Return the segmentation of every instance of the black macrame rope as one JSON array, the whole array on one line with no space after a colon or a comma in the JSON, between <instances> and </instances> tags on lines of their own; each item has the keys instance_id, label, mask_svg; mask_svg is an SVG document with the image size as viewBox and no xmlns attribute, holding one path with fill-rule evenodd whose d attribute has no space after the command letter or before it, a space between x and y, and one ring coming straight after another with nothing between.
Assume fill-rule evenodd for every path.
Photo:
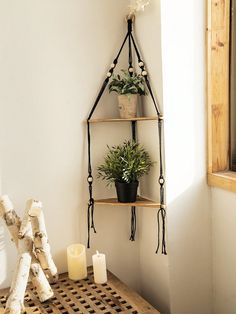
<instances>
[{"instance_id":1,"label":"black macrame rope","mask_svg":"<svg viewBox=\"0 0 236 314\"><path fill-rule=\"evenodd\" d=\"M132 62L132 52L131 39L130 34L128 38L129 46L129 66L128 70L130 75L132 76L133 74L133 70L134 72Z\"/></svg>"},{"instance_id":2,"label":"black macrame rope","mask_svg":"<svg viewBox=\"0 0 236 314\"><path fill-rule=\"evenodd\" d=\"M136 231L136 208L135 206L131 206L131 228L130 239L131 241L135 241ZM131 127L132 137L133 141L136 141L136 136L137 138L136 131L136 121L131 121Z\"/></svg>"},{"instance_id":3,"label":"black macrame rope","mask_svg":"<svg viewBox=\"0 0 236 314\"><path fill-rule=\"evenodd\" d=\"M92 116L103 93L109 81L110 77L111 77L116 66L118 62L119 57L127 40L129 36L129 33L127 33L119 51L116 57L111 65L110 69L107 74L107 76L103 83L98 95L90 112L87 120L89 120Z\"/></svg>"},{"instance_id":4,"label":"black macrame rope","mask_svg":"<svg viewBox=\"0 0 236 314\"><path fill-rule=\"evenodd\" d=\"M136 208L137 207L133 206L131 208L131 230L130 241L135 241L136 229Z\"/></svg>"},{"instance_id":5,"label":"black macrame rope","mask_svg":"<svg viewBox=\"0 0 236 314\"><path fill-rule=\"evenodd\" d=\"M133 35L131 33L131 37L134 48L138 59L138 64L141 70L141 73L145 79L145 81L151 96L153 102L158 116L160 115L159 103L157 103L157 102L152 91L151 85L148 79L147 72L145 68L144 62L142 60L137 46L134 39Z\"/></svg>"},{"instance_id":6,"label":"black macrame rope","mask_svg":"<svg viewBox=\"0 0 236 314\"><path fill-rule=\"evenodd\" d=\"M133 74L134 68L133 70L132 59L132 45L131 41L132 25L132 20L130 19L127 21L128 25L128 47L129 45L128 54L129 66L128 70L130 75L132 76Z\"/></svg>"},{"instance_id":7,"label":"black macrame rope","mask_svg":"<svg viewBox=\"0 0 236 314\"><path fill-rule=\"evenodd\" d=\"M158 225L158 242L157 246L156 253L158 253L160 245L160 217L161 215L162 225L162 254L167 255L166 246L166 229L165 222L166 218L165 201L165 182L163 166L163 154L162 150L163 144L163 118L161 115L158 120L159 140L159 149L160 169L159 181L160 189L160 208L157 215Z\"/></svg>"},{"instance_id":8,"label":"black macrame rope","mask_svg":"<svg viewBox=\"0 0 236 314\"><path fill-rule=\"evenodd\" d=\"M111 66L104 81L92 108L87 119L87 129L88 151L88 175L87 180L89 187L89 198L87 212L88 235L87 244L87 248L90 248L90 229L93 229L94 233L96 233L96 230L94 222L94 202L92 186L93 182L92 170L91 161L91 146L90 125L89 120L90 120L103 94L116 66L118 62L119 57L128 38L130 33L129 26L128 31L122 43L121 47L118 52L116 57L111 65ZM132 30L132 26L131 24L131 28Z\"/></svg>"},{"instance_id":9,"label":"black macrame rope","mask_svg":"<svg viewBox=\"0 0 236 314\"><path fill-rule=\"evenodd\" d=\"M134 71L132 63L133 62L132 53L132 43L131 39L132 27L132 20L130 19L127 21L128 25L128 35L129 33L128 42L128 54L129 66L128 70L130 75L132 76ZM136 208L135 206L131 206L131 224L130 237L130 241L135 241L136 231ZM135 142L136 140L136 121L131 121L131 126L132 138Z\"/></svg>"},{"instance_id":10,"label":"black macrame rope","mask_svg":"<svg viewBox=\"0 0 236 314\"><path fill-rule=\"evenodd\" d=\"M158 253L160 245L161 242L162 244L162 254L163 254L167 255L166 246L166 226L165 219L166 221L165 199L165 190L164 186L165 182L163 167L163 155L162 150L163 142L162 144L163 122L163 117L160 112L159 104L156 100L153 93L150 82L149 81L147 72L145 68L145 66L140 54L132 33L130 35L138 60L138 64L141 70L141 73L145 79L146 84L150 94L156 110L157 114L159 118L158 120L159 146L160 169L160 175L158 181L159 181L160 189L160 209L159 209L157 214L158 230L158 241L157 246L156 253ZM162 225L162 241L160 241L160 217L161 215Z\"/></svg>"}]
</instances>

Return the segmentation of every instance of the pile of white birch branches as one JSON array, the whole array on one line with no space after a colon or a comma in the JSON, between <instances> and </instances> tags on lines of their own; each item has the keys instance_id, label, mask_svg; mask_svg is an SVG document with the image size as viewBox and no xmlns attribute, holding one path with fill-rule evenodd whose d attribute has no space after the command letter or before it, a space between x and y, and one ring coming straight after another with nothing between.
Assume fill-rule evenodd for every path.
<instances>
[{"instance_id":1,"label":"pile of white birch branches","mask_svg":"<svg viewBox=\"0 0 236 314\"><path fill-rule=\"evenodd\" d=\"M52 258L45 225L44 216L42 209L42 203L33 199L27 200L25 211L21 221L15 211L12 203L7 195L0 197L0 217L4 220L18 251L18 256L17 263L12 282L4 313L19 314L25 311L24 306L24 297L28 281L31 281L37 292L40 302L45 302L53 296L53 292L50 286L49 282L55 282L58 278L57 269Z\"/></svg>"}]
</instances>

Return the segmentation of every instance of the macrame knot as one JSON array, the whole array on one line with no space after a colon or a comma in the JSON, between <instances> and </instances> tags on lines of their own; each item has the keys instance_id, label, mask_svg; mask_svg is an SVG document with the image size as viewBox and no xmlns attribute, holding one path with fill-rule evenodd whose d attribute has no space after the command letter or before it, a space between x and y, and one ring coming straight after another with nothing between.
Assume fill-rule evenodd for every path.
<instances>
[{"instance_id":1,"label":"macrame knot","mask_svg":"<svg viewBox=\"0 0 236 314\"><path fill-rule=\"evenodd\" d=\"M88 229L88 235L87 248L90 248L90 229L94 229L93 230L95 234L96 232L94 221L94 201L93 197L90 196L90 198L88 204L88 210L87 217L88 223L87 221ZM91 196L91 192L90 190L90 194Z\"/></svg>"},{"instance_id":2,"label":"macrame knot","mask_svg":"<svg viewBox=\"0 0 236 314\"><path fill-rule=\"evenodd\" d=\"M94 199L92 198L90 198L88 204L89 206L93 206L94 204Z\"/></svg>"},{"instance_id":3,"label":"macrame knot","mask_svg":"<svg viewBox=\"0 0 236 314\"><path fill-rule=\"evenodd\" d=\"M132 19L130 18L127 19L128 29L128 34L131 34L132 30Z\"/></svg>"},{"instance_id":4,"label":"macrame knot","mask_svg":"<svg viewBox=\"0 0 236 314\"><path fill-rule=\"evenodd\" d=\"M88 207L90 212L91 218L91 229L93 229L95 234L96 232L94 221L94 199L91 197L89 200Z\"/></svg>"}]
</instances>

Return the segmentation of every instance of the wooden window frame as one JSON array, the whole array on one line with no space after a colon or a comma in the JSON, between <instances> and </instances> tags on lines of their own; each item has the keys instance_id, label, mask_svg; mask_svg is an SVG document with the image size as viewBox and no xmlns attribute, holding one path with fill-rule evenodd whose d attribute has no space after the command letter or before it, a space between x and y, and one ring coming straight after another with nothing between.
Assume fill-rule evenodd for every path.
<instances>
[{"instance_id":1,"label":"wooden window frame","mask_svg":"<svg viewBox=\"0 0 236 314\"><path fill-rule=\"evenodd\" d=\"M208 121L208 155L207 176L209 185L225 189L236 193L236 172L229 171L229 150L230 110L229 81L230 71L229 67L230 49L230 10L231 12L230 0L207 0L207 30L206 34L207 44L207 87Z\"/></svg>"}]
</instances>

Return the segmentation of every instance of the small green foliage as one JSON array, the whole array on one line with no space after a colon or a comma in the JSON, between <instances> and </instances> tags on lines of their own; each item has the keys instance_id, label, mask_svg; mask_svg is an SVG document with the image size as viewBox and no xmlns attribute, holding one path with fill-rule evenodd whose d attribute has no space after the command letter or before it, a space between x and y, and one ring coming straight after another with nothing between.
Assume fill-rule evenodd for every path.
<instances>
[{"instance_id":1,"label":"small green foliage","mask_svg":"<svg viewBox=\"0 0 236 314\"><path fill-rule=\"evenodd\" d=\"M134 141L126 141L121 145L108 147L108 152L106 156L103 164L98 167L98 178L105 180L110 184L116 181L125 183L129 183L137 181L141 176L148 173L150 169L153 164L147 151L138 143Z\"/></svg>"},{"instance_id":2,"label":"small green foliage","mask_svg":"<svg viewBox=\"0 0 236 314\"><path fill-rule=\"evenodd\" d=\"M146 95L145 82L145 81L142 75L135 73L131 76L129 72L125 70L120 70L124 73L121 77L118 73L118 75L114 75L112 76L112 80L109 85L109 92L116 92L121 95L126 94L133 94Z\"/></svg>"}]
</instances>

